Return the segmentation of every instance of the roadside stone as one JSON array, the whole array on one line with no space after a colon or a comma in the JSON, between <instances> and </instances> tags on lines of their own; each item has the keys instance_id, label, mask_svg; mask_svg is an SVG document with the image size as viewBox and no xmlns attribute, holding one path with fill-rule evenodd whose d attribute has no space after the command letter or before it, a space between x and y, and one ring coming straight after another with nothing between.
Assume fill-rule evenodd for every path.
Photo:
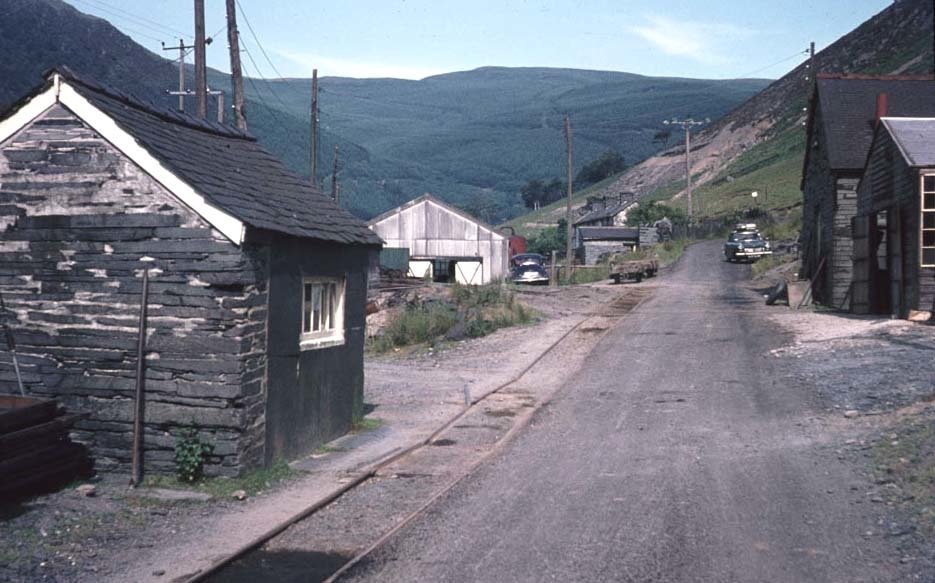
<instances>
[{"instance_id":1,"label":"roadside stone","mask_svg":"<svg viewBox=\"0 0 935 583\"><path fill-rule=\"evenodd\" d=\"M236 500L241 501L245 500L247 498L247 494L244 490L240 489L242 490L237 490L232 493L232 498Z\"/></svg>"},{"instance_id":2,"label":"roadside stone","mask_svg":"<svg viewBox=\"0 0 935 583\"><path fill-rule=\"evenodd\" d=\"M91 484L82 484L75 489L80 494L86 497L94 497L96 494L96 487Z\"/></svg>"},{"instance_id":3,"label":"roadside stone","mask_svg":"<svg viewBox=\"0 0 935 583\"><path fill-rule=\"evenodd\" d=\"M165 570L161 569L157 569L152 572L152 575L157 577L161 577L165 574Z\"/></svg>"},{"instance_id":4,"label":"roadside stone","mask_svg":"<svg viewBox=\"0 0 935 583\"><path fill-rule=\"evenodd\" d=\"M855 418L859 416L860 415L859 411L851 409L852 410L849 410L845 411L844 416L846 418Z\"/></svg>"}]
</instances>

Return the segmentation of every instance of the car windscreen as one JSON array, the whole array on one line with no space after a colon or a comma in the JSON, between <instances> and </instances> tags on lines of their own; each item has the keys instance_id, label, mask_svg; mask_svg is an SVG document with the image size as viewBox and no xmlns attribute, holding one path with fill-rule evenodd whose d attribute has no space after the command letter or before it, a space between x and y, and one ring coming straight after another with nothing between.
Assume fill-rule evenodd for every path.
<instances>
[{"instance_id":1,"label":"car windscreen","mask_svg":"<svg viewBox=\"0 0 935 583\"><path fill-rule=\"evenodd\" d=\"M729 241L733 242L742 241L751 241L760 239L760 235L755 232L745 232L741 233L734 233L730 235Z\"/></svg>"}]
</instances>

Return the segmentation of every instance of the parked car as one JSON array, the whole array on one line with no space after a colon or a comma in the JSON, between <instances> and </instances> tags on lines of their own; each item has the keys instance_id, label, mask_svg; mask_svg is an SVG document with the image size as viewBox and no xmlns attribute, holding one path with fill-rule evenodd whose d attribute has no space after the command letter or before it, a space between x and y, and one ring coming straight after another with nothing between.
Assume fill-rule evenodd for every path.
<instances>
[{"instance_id":1,"label":"parked car","mask_svg":"<svg viewBox=\"0 0 935 583\"><path fill-rule=\"evenodd\" d=\"M751 223L737 225L724 245L725 259L729 262L737 262L745 260L755 261L764 256L772 254L769 241L763 237L757 229L756 225Z\"/></svg>"},{"instance_id":2,"label":"parked car","mask_svg":"<svg viewBox=\"0 0 935 583\"><path fill-rule=\"evenodd\" d=\"M530 264L515 266L511 272L511 278L514 284L533 284L544 285L549 283L549 276L547 271L542 265Z\"/></svg>"},{"instance_id":3,"label":"parked car","mask_svg":"<svg viewBox=\"0 0 935 583\"><path fill-rule=\"evenodd\" d=\"M515 255L511 259L511 266L515 268L520 266L531 265L545 266L546 262L546 257L540 254L534 253L524 253Z\"/></svg>"}]
</instances>

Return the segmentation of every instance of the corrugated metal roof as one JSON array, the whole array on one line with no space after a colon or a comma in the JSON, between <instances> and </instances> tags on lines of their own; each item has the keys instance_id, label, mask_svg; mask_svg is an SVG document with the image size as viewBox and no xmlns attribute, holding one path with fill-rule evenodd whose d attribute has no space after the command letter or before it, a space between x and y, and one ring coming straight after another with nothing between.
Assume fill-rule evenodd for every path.
<instances>
[{"instance_id":1,"label":"corrugated metal roof","mask_svg":"<svg viewBox=\"0 0 935 583\"><path fill-rule=\"evenodd\" d=\"M893 139L909 166L918 167L935 166L935 118L883 118L882 123Z\"/></svg>"}]
</instances>

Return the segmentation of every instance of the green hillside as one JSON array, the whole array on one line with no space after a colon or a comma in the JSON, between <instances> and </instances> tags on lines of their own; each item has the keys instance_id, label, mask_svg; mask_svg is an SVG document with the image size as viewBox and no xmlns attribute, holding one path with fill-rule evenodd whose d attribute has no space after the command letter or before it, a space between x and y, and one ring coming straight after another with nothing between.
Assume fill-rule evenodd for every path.
<instances>
[{"instance_id":1,"label":"green hillside","mask_svg":"<svg viewBox=\"0 0 935 583\"><path fill-rule=\"evenodd\" d=\"M799 66L715 122L695 138L699 145L696 160L702 156L717 160L715 167L708 166L699 174L694 174L693 209L699 218L718 218L756 207L770 210L794 226L800 219L801 192L800 187L805 140L803 123L807 89L805 64ZM935 65L932 49L933 4L927 0L903 0L888 7L816 55L816 69L820 72L878 74L931 74ZM681 194L685 187L682 150L674 148L604 182L603 186L576 194L576 202L583 203L587 195L630 189L635 176L654 177L642 182L641 199L662 201L683 209L687 203ZM563 215L564 205L557 204L539 211L514 218L509 224L524 232L534 232L538 225L553 224ZM751 136L757 143L737 147ZM750 196L753 191L759 192L757 199ZM755 123L762 129L750 131Z\"/></svg>"},{"instance_id":2,"label":"green hillside","mask_svg":"<svg viewBox=\"0 0 935 583\"><path fill-rule=\"evenodd\" d=\"M675 115L720 116L766 85L765 80L703 80L645 77L624 73L564 69L492 67L431 77L421 80L324 78L320 79L322 136L319 152L320 177L330 176L333 146L340 147L339 177L342 203L360 216L371 216L429 191L492 222L522 213L517 190L529 179L557 177L564 172L563 115L569 112L573 121L577 167L613 147L634 163L654 153L659 146L652 141L661 119ZM104 20L84 14L60 0L5 0L0 27L0 48L5 56L0 63L0 106L8 105L38 83L43 70L63 63L77 72L164 106L174 107L175 101L164 92L177 86L176 64L141 47ZM249 130L270 150L298 172L308 174L310 79L258 80L246 80ZM209 70L209 86L226 90L230 85L226 74ZM192 68L188 70L188 85L193 86Z\"/></svg>"}]
</instances>

